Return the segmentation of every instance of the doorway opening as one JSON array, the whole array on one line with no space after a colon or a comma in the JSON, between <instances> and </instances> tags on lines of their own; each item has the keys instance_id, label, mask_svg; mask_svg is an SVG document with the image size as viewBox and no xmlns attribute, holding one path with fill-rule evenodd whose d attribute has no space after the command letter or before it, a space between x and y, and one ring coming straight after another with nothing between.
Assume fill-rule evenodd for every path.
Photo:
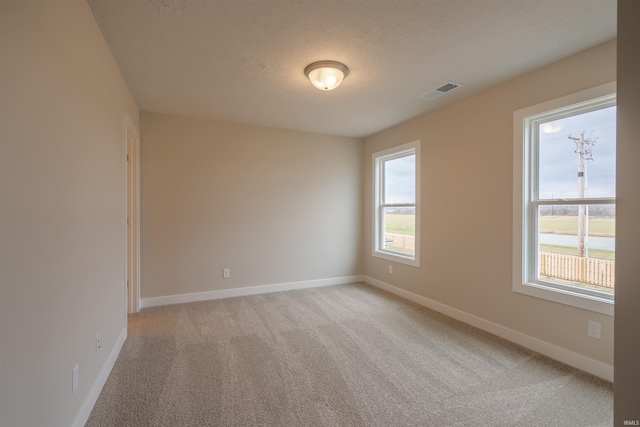
<instances>
[{"instance_id":1,"label":"doorway opening","mask_svg":"<svg viewBox=\"0 0 640 427\"><path fill-rule=\"evenodd\" d=\"M139 175L140 165L140 135L137 127L125 112L125 177L126 193L125 197L126 231L126 259L125 263L126 279L126 313L137 313L140 308L140 193L140 179Z\"/></svg>"}]
</instances>

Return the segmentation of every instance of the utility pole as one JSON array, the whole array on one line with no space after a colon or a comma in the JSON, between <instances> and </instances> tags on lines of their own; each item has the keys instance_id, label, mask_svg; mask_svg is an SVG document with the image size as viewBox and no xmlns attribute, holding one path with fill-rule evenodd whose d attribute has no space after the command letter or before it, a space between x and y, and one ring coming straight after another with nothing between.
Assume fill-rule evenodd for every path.
<instances>
[{"instance_id":1,"label":"utility pole","mask_svg":"<svg viewBox=\"0 0 640 427\"><path fill-rule=\"evenodd\" d=\"M592 153L592 149L598 139L584 138L584 130L579 137L572 137L570 134L569 138L575 142L576 146L575 154L578 153L578 198L584 198L586 190L586 177L587 165L586 160L593 160ZM587 223L588 219L587 212L587 206L583 204L578 206L578 257L585 257L585 240L587 233Z\"/></svg>"}]
</instances>

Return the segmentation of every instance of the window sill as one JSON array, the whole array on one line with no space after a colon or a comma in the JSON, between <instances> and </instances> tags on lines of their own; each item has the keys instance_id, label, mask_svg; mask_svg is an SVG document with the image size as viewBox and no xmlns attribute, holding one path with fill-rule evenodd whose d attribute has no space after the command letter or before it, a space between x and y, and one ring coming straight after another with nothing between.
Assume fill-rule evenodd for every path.
<instances>
[{"instance_id":1,"label":"window sill","mask_svg":"<svg viewBox=\"0 0 640 427\"><path fill-rule=\"evenodd\" d=\"M583 309L614 317L614 301L606 298L600 298L596 296L585 295L578 292L574 292L534 283L520 283L516 281L513 285L513 291L519 293Z\"/></svg>"},{"instance_id":2,"label":"window sill","mask_svg":"<svg viewBox=\"0 0 640 427\"><path fill-rule=\"evenodd\" d=\"M372 256L383 259L415 267L419 267L420 265L419 259L407 257L397 254L391 252L373 251Z\"/></svg>"}]
</instances>

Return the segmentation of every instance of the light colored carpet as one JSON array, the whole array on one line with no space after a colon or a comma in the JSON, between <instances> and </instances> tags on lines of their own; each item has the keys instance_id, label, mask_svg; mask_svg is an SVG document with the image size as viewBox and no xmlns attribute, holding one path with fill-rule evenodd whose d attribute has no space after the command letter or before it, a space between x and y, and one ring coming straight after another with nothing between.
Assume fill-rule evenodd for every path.
<instances>
[{"instance_id":1,"label":"light colored carpet","mask_svg":"<svg viewBox=\"0 0 640 427\"><path fill-rule=\"evenodd\" d=\"M609 426L613 424L613 385L422 307L361 283L151 308L129 317L129 336L87 424L91 426L513 426Z\"/></svg>"}]
</instances>

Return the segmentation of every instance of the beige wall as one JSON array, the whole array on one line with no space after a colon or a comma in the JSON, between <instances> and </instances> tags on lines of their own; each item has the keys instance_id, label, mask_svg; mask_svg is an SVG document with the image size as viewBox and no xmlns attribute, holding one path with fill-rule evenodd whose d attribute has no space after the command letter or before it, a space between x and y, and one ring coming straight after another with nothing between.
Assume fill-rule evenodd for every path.
<instances>
[{"instance_id":1,"label":"beige wall","mask_svg":"<svg viewBox=\"0 0 640 427\"><path fill-rule=\"evenodd\" d=\"M363 267L366 275L473 315L607 364L613 365L613 318L603 315L515 293L512 289L512 180L513 111L614 80L616 76L616 42L609 42L538 70L451 105L376 134L365 139L364 154L364 227L365 231ZM422 161L421 268L397 264L392 275L388 273L388 262L371 256L372 203L371 170L371 153L418 139L422 141ZM602 323L602 340L595 340L585 335L589 318Z\"/></svg>"},{"instance_id":2,"label":"beige wall","mask_svg":"<svg viewBox=\"0 0 640 427\"><path fill-rule=\"evenodd\" d=\"M142 297L149 297L364 274L611 365L613 361L613 319L511 292L511 241L512 111L616 79L616 43L608 43L365 139L364 149L360 140L152 114L142 115ZM71 426L124 326L123 117L125 110L137 125L138 111L85 1L0 1L0 398L0 426ZM620 110L631 112L620 120L618 239L618 291L617 311L616 352L616 417L640 417L623 408L633 408L638 391L637 359L638 254L638 152L628 135L637 135L637 60L634 56L638 35L630 21L621 35L620 55L627 58L618 79L630 96L620 100ZM422 139L423 253L421 269L396 264L393 276L387 273L388 262L370 257L371 152L417 139ZM603 323L603 340L596 341L585 336L587 318ZM71 368L80 364L80 387L71 394ZM99 357L94 354L95 334L101 333L103 350ZM222 268L231 268L231 279L222 279ZM467 260L462 267L450 261L456 257Z\"/></svg>"},{"instance_id":3,"label":"beige wall","mask_svg":"<svg viewBox=\"0 0 640 427\"><path fill-rule=\"evenodd\" d=\"M137 124L138 110L124 82L86 2L82 1L19 1L1 3L1 73L0 136L1 140L0 181L1 190L0 295L0 426L68 426L73 423L124 327L124 215L123 122L125 110ZM79 363L80 380L77 392L71 393L71 371ZM95 335L101 333L103 349L100 355L94 355Z\"/></svg>"},{"instance_id":4,"label":"beige wall","mask_svg":"<svg viewBox=\"0 0 640 427\"><path fill-rule=\"evenodd\" d=\"M143 298L338 277L360 274L359 251L361 237L362 140L148 113L141 114L141 277ZM223 268L231 268L231 278L222 279Z\"/></svg>"},{"instance_id":5,"label":"beige wall","mask_svg":"<svg viewBox=\"0 0 640 427\"><path fill-rule=\"evenodd\" d=\"M638 51L640 40L640 28L636 20L640 14L640 3L635 0L620 0L618 4L618 116L617 187L618 205L617 212L616 275L615 359L615 426L623 426L625 420L632 421L640 420L640 327L640 252L640 225L638 221L640 217L640 80L640 58Z\"/></svg>"}]
</instances>

